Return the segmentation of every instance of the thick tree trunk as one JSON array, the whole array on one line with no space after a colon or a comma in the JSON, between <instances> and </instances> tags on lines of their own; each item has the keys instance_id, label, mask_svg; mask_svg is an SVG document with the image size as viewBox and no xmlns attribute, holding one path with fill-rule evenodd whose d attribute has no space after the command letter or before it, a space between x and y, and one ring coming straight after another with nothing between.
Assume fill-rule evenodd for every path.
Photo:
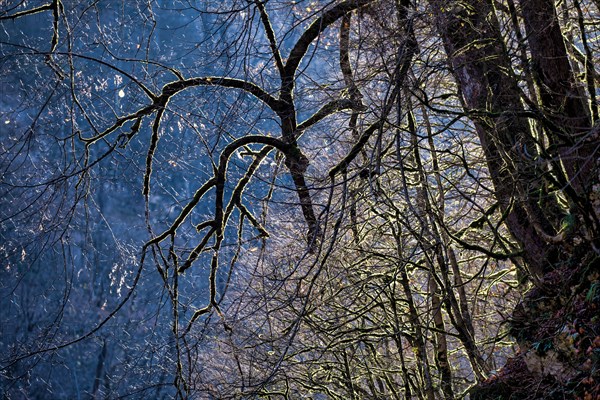
<instances>
[{"instance_id":1,"label":"thick tree trunk","mask_svg":"<svg viewBox=\"0 0 600 400\"><path fill-rule=\"evenodd\" d=\"M563 189L577 207L579 213L594 229L598 229L598 222L595 217L589 199L589 195L597 177L598 135L593 133L590 110L587 99L581 96L583 92L576 81L568 56L553 0L521 0L522 14L526 30L528 46L530 50L534 75L537 80L540 94L540 106L545 120L542 122L550 144L549 154L560 159L565 176L560 180L564 187Z\"/></svg>"},{"instance_id":2,"label":"thick tree trunk","mask_svg":"<svg viewBox=\"0 0 600 400\"><path fill-rule=\"evenodd\" d=\"M535 143L520 100L520 91L512 74L511 64L504 47L494 9L490 1L470 0L449 6L447 1L430 0L438 31L442 38L452 72L458 83L466 110L474 124L487 160L489 172L495 188L495 194L512 235L522 246L525 260L534 273L541 274L553 252L553 247L544 239L555 234L554 229L536 201L543 186L536 163L527 156L535 152Z\"/></svg>"}]
</instances>

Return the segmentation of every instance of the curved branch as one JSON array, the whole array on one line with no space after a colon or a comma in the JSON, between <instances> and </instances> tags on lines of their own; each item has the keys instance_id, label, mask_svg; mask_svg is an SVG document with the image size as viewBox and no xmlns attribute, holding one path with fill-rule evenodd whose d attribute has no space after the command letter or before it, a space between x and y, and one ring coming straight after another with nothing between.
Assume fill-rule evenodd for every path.
<instances>
[{"instance_id":1,"label":"curved branch","mask_svg":"<svg viewBox=\"0 0 600 400\"><path fill-rule=\"evenodd\" d=\"M383 127L383 121L381 120L376 122L367 128L363 133L359 139L354 145L347 155L334 167L329 171L329 175L332 179L336 175L341 172L345 172L349 165L360 152L366 144L373 133L377 131Z\"/></svg>"},{"instance_id":2,"label":"curved branch","mask_svg":"<svg viewBox=\"0 0 600 400\"><path fill-rule=\"evenodd\" d=\"M182 80L175 81L167 84L163 87L161 95L157 98L156 102L159 103L167 100L172 96L183 90L193 87L200 86L218 86L239 89L244 91L254 96L263 102L274 111L280 110L281 106L279 101L257 85L248 81L234 78L214 76L198 77Z\"/></svg>"},{"instance_id":3,"label":"curved branch","mask_svg":"<svg viewBox=\"0 0 600 400\"><path fill-rule=\"evenodd\" d=\"M342 2L330 9L324 12L322 16L315 20L303 33L291 51L285 66L285 75L289 78L293 77L302 59L306 53L311 43L328 27L342 16L352 11L362 7L374 1L372 0L348 0Z\"/></svg>"},{"instance_id":4,"label":"curved branch","mask_svg":"<svg viewBox=\"0 0 600 400\"><path fill-rule=\"evenodd\" d=\"M90 145L113 132L128 121L151 114L157 110L164 110L171 97L184 90L192 87L201 86L217 86L240 89L246 91L265 103L270 108L275 112L281 109L280 102L257 85L247 81L233 78L221 77L199 77L183 80L179 80L166 84L162 89L161 93L158 97L142 85L138 84L149 97L153 99L153 103L143 108L136 112L120 118L110 127L95 136L88 138L80 137L80 139L88 145ZM87 57L83 58L106 64L105 62Z\"/></svg>"},{"instance_id":5,"label":"curved branch","mask_svg":"<svg viewBox=\"0 0 600 400\"><path fill-rule=\"evenodd\" d=\"M275 147L268 145L262 148L259 152L253 154L254 159L244 175L238 182L232 193L229 203L225 212L224 219L225 223L229 218L235 207L237 207L243 215L245 215L252 224L260 233L264 237L269 237L268 233L250 212L242 203L242 194L253 175L266 157Z\"/></svg>"},{"instance_id":6,"label":"curved branch","mask_svg":"<svg viewBox=\"0 0 600 400\"><path fill-rule=\"evenodd\" d=\"M326 104L311 116L297 126L297 131L302 131L317 123L328 116L335 113L346 109L350 109L354 111L364 111L364 107L359 103L351 99L337 99L339 100L334 100Z\"/></svg>"},{"instance_id":7,"label":"curved branch","mask_svg":"<svg viewBox=\"0 0 600 400\"><path fill-rule=\"evenodd\" d=\"M79 131L78 134L79 139L86 144L86 146L90 146L99 140L105 137L124 125L127 121L137 120L132 129L131 136L126 137L130 140L137 131L134 128L139 120L144 116L152 114L156 108L154 104L147 106L136 112L123 117L118 118L116 122L108 128L94 136L87 138L83 137ZM137 128L139 131L139 126Z\"/></svg>"},{"instance_id":8,"label":"curved branch","mask_svg":"<svg viewBox=\"0 0 600 400\"><path fill-rule=\"evenodd\" d=\"M223 233L224 215L223 205L227 166L230 156L238 149L242 147L253 143L271 146L276 148L286 155L290 152L290 145L277 138L259 135L249 135L240 138L227 145L220 155L219 165L217 170L216 179L215 219L217 236L221 237Z\"/></svg>"},{"instance_id":9,"label":"curved branch","mask_svg":"<svg viewBox=\"0 0 600 400\"><path fill-rule=\"evenodd\" d=\"M193 209L207 192L215 185L217 179L213 178L203 184L195 193L192 200L185 206L175 220L168 229L158 236L152 239L145 244L146 248L151 245L160 243L170 235L174 234L177 229L188 217ZM200 225L197 229L199 231L205 227ZM206 222L206 226L212 226L210 222Z\"/></svg>"}]
</instances>

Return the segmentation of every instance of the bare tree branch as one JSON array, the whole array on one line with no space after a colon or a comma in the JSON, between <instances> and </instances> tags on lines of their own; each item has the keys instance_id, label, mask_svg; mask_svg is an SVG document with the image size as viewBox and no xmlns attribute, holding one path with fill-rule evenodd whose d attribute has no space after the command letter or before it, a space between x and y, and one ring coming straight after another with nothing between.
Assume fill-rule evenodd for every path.
<instances>
[{"instance_id":1,"label":"bare tree branch","mask_svg":"<svg viewBox=\"0 0 600 400\"><path fill-rule=\"evenodd\" d=\"M264 4L267 3L260 0L255 0L255 4L259 10L260 16L269 42L276 66L279 72L280 76L284 76L285 72L285 68L281 56L273 28L268 15L265 8Z\"/></svg>"}]
</instances>

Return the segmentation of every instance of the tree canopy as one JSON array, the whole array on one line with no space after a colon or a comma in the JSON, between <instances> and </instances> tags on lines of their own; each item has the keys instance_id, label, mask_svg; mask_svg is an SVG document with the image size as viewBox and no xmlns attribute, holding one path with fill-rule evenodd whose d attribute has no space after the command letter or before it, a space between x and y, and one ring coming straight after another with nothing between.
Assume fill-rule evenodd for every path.
<instances>
[{"instance_id":1,"label":"tree canopy","mask_svg":"<svg viewBox=\"0 0 600 400\"><path fill-rule=\"evenodd\" d=\"M596 0L423 0L236 0L222 1L168 0L5 1L0 4L0 390L5 398L141 398L488 399L596 398L600 393L600 129L598 106L600 78L600 3Z\"/></svg>"}]
</instances>

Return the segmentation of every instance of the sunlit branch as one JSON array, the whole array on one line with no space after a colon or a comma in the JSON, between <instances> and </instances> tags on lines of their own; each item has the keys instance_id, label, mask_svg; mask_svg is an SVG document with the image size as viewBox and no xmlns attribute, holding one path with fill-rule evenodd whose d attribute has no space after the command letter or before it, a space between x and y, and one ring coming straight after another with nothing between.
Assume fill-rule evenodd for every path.
<instances>
[{"instance_id":1,"label":"sunlit branch","mask_svg":"<svg viewBox=\"0 0 600 400\"><path fill-rule=\"evenodd\" d=\"M378 121L367 128L362 134L358 141L354 145L347 155L334 167L329 171L329 176L333 178L333 177L341 172L345 172L351 163L354 159L360 152L368 142L372 135L383 127L383 121Z\"/></svg>"},{"instance_id":2,"label":"sunlit branch","mask_svg":"<svg viewBox=\"0 0 600 400\"><path fill-rule=\"evenodd\" d=\"M18 12L14 14L10 15L4 15L0 16L0 20L7 20L14 19L26 16L35 14L46 11L52 10L56 8L56 5L61 1L55 0L51 3L48 3L38 7Z\"/></svg>"},{"instance_id":3,"label":"sunlit branch","mask_svg":"<svg viewBox=\"0 0 600 400\"><path fill-rule=\"evenodd\" d=\"M225 147L221 154L216 177L216 197L215 210L216 232L218 236L222 236L224 225L224 212L223 207L224 191L226 179L225 178L229 157L238 149L249 144L255 143L268 145L276 148L286 155L290 152L291 147L280 139L261 135L250 135L239 138Z\"/></svg>"},{"instance_id":4,"label":"sunlit branch","mask_svg":"<svg viewBox=\"0 0 600 400\"><path fill-rule=\"evenodd\" d=\"M60 11L64 12L63 6L61 0L54 0L52 4L53 18L53 35L51 41L51 46L50 51L51 53L55 51L58 44L59 36L59 27Z\"/></svg>"},{"instance_id":5,"label":"sunlit branch","mask_svg":"<svg viewBox=\"0 0 600 400\"><path fill-rule=\"evenodd\" d=\"M264 6L264 3L260 0L255 0L255 3L259 11L263 25L267 36L277 69L278 69L280 76L284 76L285 72L283 61L280 54L279 49L276 38L268 15Z\"/></svg>"},{"instance_id":6,"label":"sunlit branch","mask_svg":"<svg viewBox=\"0 0 600 400\"><path fill-rule=\"evenodd\" d=\"M575 7L577 11L579 28L581 33L581 40L585 53L584 67L586 72L585 76L586 84L588 90L589 102L592 113L592 125L598 121L599 117L598 104L596 96L596 88L594 76L597 74L594 65L594 60L593 53L588 41L587 35L585 31L585 23L581 5L579 0L574 0Z\"/></svg>"},{"instance_id":7,"label":"sunlit branch","mask_svg":"<svg viewBox=\"0 0 600 400\"><path fill-rule=\"evenodd\" d=\"M323 13L323 15L311 23L311 24L303 33L291 51L285 66L286 77L293 78L302 59L305 55L311 43L326 29L333 23L345 14L362 7L374 1L372 0L349 0L340 3Z\"/></svg>"},{"instance_id":8,"label":"sunlit branch","mask_svg":"<svg viewBox=\"0 0 600 400\"><path fill-rule=\"evenodd\" d=\"M349 54L350 31L352 14L348 13L342 17L339 38L340 47L339 62L346 86L347 86L352 99L353 98L359 95L359 91L355 83L351 66Z\"/></svg>"},{"instance_id":9,"label":"sunlit branch","mask_svg":"<svg viewBox=\"0 0 600 400\"><path fill-rule=\"evenodd\" d=\"M238 183L233 191L230 201L225 212L224 221L226 222L236 206L239 209L243 216L246 216L253 226L259 231L261 236L266 237L270 236L264 228L242 203L242 194L250 180L262 162L266 157L274 148L273 146L264 146L259 152L253 153L254 159L252 163L248 168L242 179Z\"/></svg>"},{"instance_id":10,"label":"sunlit branch","mask_svg":"<svg viewBox=\"0 0 600 400\"><path fill-rule=\"evenodd\" d=\"M225 223L231 211L229 208L234 205L244 212L262 234L268 235L256 220L241 203L241 195L244 188L262 159L260 158L253 163L253 167L237 185L231 200L231 205L225 213L223 208L227 166L230 156L238 149L253 143L264 144L268 146L261 153L267 154L272 148L276 148L284 153L288 151L289 147L279 139L271 137L256 135L250 135L238 139L228 145L221 154L216 176L211 179L210 185L206 184L195 194L193 201L189 203L169 229L150 242L158 243L166 238L169 234L173 234L180 225L191 212L200 199L213 184L216 188L215 211L215 219L204 223L197 227L198 231L210 226L203 239L190 254L178 272L181 273L188 269L203 251L213 235L217 234L217 247L222 237Z\"/></svg>"},{"instance_id":11,"label":"sunlit branch","mask_svg":"<svg viewBox=\"0 0 600 400\"><path fill-rule=\"evenodd\" d=\"M188 257L184 263L177 271L178 275L184 272L189 268L205 249L209 241L214 234L216 230L216 226L212 226L209 230L204 236L198 245L193 249Z\"/></svg>"},{"instance_id":12,"label":"sunlit branch","mask_svg":"<svg viewBox=\"0 0 600 400\"><path fill-rule=\"evenodd\" d=\"M352 99L337 99L339 100L334 100L326 104L311 116L303 122L298 125L297 130L302 131L308 128L317 123L328 116L340 111L347 109L350 109L354 111L364 111L365 107L361 104L356 102Z\"/></svg>"},{"instance_id":13,"label":"sunlit branch","mask_svg":"<svg viewBox=\"0 0 600 400\"><path fill-rule=\"evenodd\" d=\"M280 102L257 85L248 81L233 78L213 76L207 77L199 77L176 81L167 84L163 87L161 95L156 98L156 102L161 103L167 100L167 99L183 90L193 87L200 86L217 86L238 89L242 90L254 96L265 103L268 107L275 111L280 109Z\"/></svg>"},{"instance_id":14,"label":"sunlit branch","mask_svg":"<svg viewBox=\"0 0 600 400\"><path fill-rule=\"evenodd\" d=\"M259 231L261 236L266 237L270 236L266 230L250 212L244 204L238 203L237 206L242 214L248 219L255 228Z\"/></svg>"},{"instance_id":15,"label":"sunlit branch","mask_svg":"<svg viewBox=\"0 0 600 400\"><path fill-rule=\"evenodd\" d=\"M215 186L216 178L213 178L204 183L195 193L192 200L184 207L178 216L168 229L158 236L152 239L145 244L148 246L160 243L170 235L173 235L179 227L187 218L202 198L211 188ZM199 231L210 225L207 221L203 226L198 226L197 229Z\"/></svg>"},{"instance_id":16,"label":"sunlit branch","mask_svg":"<svg viewBox=\"0 0 600 400\"><path fill-rule=\"evenodd\" d=\"M131 63L138 63L156 66L163 69L167 70L173 74L179 80L185 80L185 78L181 72L177 68L167 65L164 63L159 62L148 59L140 59L136 58L122 57L114 53L113 49L106 45L106 43L102 42L100 44L107 53L111 55L115 60L120 61Z\"/></svg>"},{"instance_id":17,"label":"sunlit branch","mask_svg":"<svg viewBox=\"0 0 600 400\"><path fill-rule=\"evenodd\" d=\"M144 176L143 191L143 195L147 197L150 192L150 178L152 171L152 166L154 154L155 153L159 138L159 132L161 120L165 110L166 109L162 108L158 110L158 111L153 124L150 145L147 153L146 162L146 170Z\"/></svg>"},{"instance_id":18,"label":"sunlit branch","mask_svg":"<svg viewBox=\"0 0 600 400\"><path fill-rule=\"evenodd\" d=\"M134 83L145 93L147 97L151 99L155 99L156 95L145 85L138 79L126 71L116 65L107 62L98 58L75 53L56 52L57 55L72 57L90 61L100 64L109 68L113 70L126 77ZM172 72L173 72L171 68L166 68Z\"/></svg>"},{"instance_id":19,"label":"sunlit branch","mask_svg":"<svg viewBox=\"0 0 600 400\"><path fill-rule=\"evenodd\" d=\"M352 101L362 106L362 95L355 82L349 56L350 33L352 17L351 12L343 16L341 23L339 37L339 58L340 70L341 70ZM358 139L357 123L359 114L357 109L353 109L349 122L349 127L354 139ZM363 157L366 160L367 159L366 152L362 149Z\"/></svg>"},{"instance_id":20,"label":"sunlit branch","mask_svg":"<svg viewBox=\"0 0 600 400\"><path fill-rule=\"evenodd\" d=\"M0 20L13 20L18 18L36 14L42 12L51 10L53 15L52 30L52 35L49 52L46 56L46 64L50 67L60 80L64 79L65 75L63 72L53 59L53 54L58 44L59 38L59 28L60 12L64 13L64 8L61 0L53 0L52 2L38 7L8 15L4 15L0 16Z\"/></svg>"},{"instance_id":21,"label":"sunlit branch","mask_svg":"<svg viewBox=\"0 0 600 400\"><path fill-rule=\"evenodd\" d=\"M90 145L110 134L122 126L125 122L148 115L158 110L164 110L171 97L188 88L199 86L219 86L240 89L245 91L253 95L267 104L271 109L276 110L280 109L280 105L279 101L254 84L243 80L221 77L202 77L200 78L194 78L181 81L174 81L164 86L161 94L157 96L148 91L147 93L153 98L153 103L128 116L118 118L114 124L100 133L90 138L85 138L80 135L80 140Z\"/></svg>"},{"instance_id":22,"label":"sunlit branch","mask_svg":"<svg viewBox=\"0 0 600 400\"><path fill-rule=\"evenodd\" d=\"M114 132L119 128L123 126L126 122L134 120L138 120L142 117L152 114L156 109L155 105L147 106L136 112L123 117L118 118L116 122L108 128L101 132L95 136L88 138L82 136L81 132L78 132L79 139L87 145L85 146L89 146L93 144ZM136 132L133 128L131 132L135 133ZM134 125L135 128L135 122Z\"/></svg>"}]
</instances>

